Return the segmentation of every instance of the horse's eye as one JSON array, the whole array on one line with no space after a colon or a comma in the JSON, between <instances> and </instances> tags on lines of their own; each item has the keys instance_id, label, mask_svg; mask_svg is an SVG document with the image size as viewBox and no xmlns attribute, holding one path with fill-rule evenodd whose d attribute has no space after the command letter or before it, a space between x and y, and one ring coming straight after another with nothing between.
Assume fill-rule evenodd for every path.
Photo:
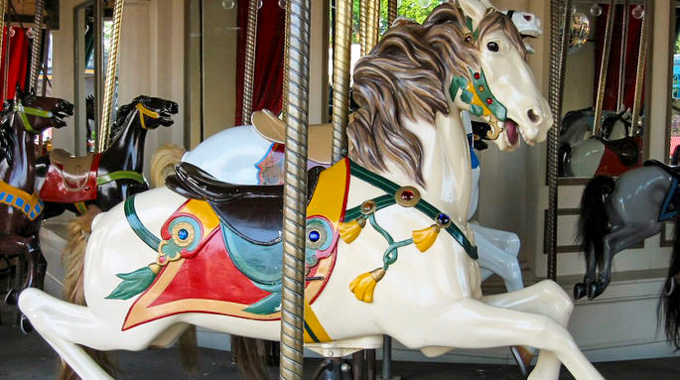
<instances>
[{"instance_id":1,"label":"horse's eye","mask_svg":"<svg viewBox=\"0 0 680 380\"><path fill-rule=\"evenodd\" d=\"M499 45L495 42L491 42L487 43L487 49L493 52L498 52L499 50Z\"/></svg>"}]
</instances>

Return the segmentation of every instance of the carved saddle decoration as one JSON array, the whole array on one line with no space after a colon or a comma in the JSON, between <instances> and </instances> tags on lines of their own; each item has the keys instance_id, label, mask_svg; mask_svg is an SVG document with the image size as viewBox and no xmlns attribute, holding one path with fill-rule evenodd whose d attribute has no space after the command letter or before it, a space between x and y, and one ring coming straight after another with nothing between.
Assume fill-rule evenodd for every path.
<instances>
[{"instance_id":1,"label":"carved saddle decoration","mask_svg":"<svg viewBox=\"0 0 680 380\"><path fill-rule=\"evenodd\" d=\"M59 202L81 202L97 199L97 172L101 155L99 154L91 154L81 157L75 157L65 150L59 149L55 149L49 153L49 159L50 163L45 184L40 191L40 196L44 201Z\"/></svg>"}]
</instances>

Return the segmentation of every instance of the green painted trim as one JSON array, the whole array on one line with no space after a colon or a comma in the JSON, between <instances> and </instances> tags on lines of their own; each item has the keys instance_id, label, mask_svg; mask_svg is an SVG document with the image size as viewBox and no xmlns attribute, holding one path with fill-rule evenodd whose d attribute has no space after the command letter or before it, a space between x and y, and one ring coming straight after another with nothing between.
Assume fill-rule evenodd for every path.
<instances>
[{"instance_id":1,"label":"green painted trim","mask_svg":"<svg viewBox=\"0 0 680 380\"><path fill-rule=\"evenodd\" d=\"M125 200L124 209L127 220L130 226L140 239L156 252L162 240L157 237L144 226L138 217L134 205L134 200L135 196L133 195Z\"/></svg>"},{"instance_id":2,"label":"green painted trim","mask_svg":"<svg viewBox=\"0 0 680 380\"><path fill-rule=\"evenodd\" d=\"M100 176L97 177L97 185L100 186L112 182L125 179L132 180L141 184L146 184L146 180L142 174L134 171L130 171L120 170L122 171L117 171Z\"/></svg>"},{"instance_id":3,"label":"green painted trim","mask_svg":"<svg viewBox=\"0 0 680 380\"><path fill-rule=\"evenodd\" d=\"M480 76L480 79L475 79L475 74L472 69L468 68L472 78L474 91L475 91L485 107L487 107L499 121L505 121L507 118L507 108L499 101L494 96L489 87L483 70L479 72ZM486 103L486 99L491 99L492 103L490 104Z\"/></svg>"},{"instance_id":4,"label":"green painted trim","mask_svg":"<svg viewBox=\"0 0 680 380\"><path fill-rule=\"evenodd\" d=\"M377 174L371 172L350 160L350 165L351 175L356 177L377 187L394 197L394 195L400 187L389 180ZM473 245L455 223L452 223L446 230L465 250L468 255L473 259L478 260L477 247ZM436 208L425 200L421 199L414 207L434 220L441 212ZM348 217L346 220L350 220Z\"/></svg>"}]
</instances>

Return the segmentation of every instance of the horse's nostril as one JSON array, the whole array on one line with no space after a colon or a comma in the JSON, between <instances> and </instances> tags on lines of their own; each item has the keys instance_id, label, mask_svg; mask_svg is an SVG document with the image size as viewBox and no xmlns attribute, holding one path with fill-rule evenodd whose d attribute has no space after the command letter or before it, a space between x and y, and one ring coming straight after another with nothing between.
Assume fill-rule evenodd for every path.
<instances>
[{"instance_id":1,"label":"horse's nostril","mask_svg":"<svg viewBox=\"0 0 680 380\"><path fill-rule=\"evenodd\" d=\"M527 115L529 119L532 123L536 123L540 122L542 118L540 113L536 112L534 109L530 109L527 111Z\"/></svg>"}]
</instances>

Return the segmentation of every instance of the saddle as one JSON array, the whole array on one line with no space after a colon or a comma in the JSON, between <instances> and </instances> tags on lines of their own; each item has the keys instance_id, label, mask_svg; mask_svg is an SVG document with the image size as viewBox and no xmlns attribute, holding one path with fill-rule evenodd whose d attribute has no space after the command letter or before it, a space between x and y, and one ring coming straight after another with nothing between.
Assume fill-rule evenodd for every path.
<instances>
[{"instance_id":1,"label":"saddle","mask_svg":"<svg viewBox=\"0 0 680 380\"><path fill-rule=\"evenodd\" d=\"M604 144L605 148L616 154L619 160L624 166L631 167L637 165L640 159L640 155L639 138L629 136L622 139L616 140L609 140L598 137L598 140Z\"/></svg>"},{"instance_id":2,"label":"saddle","mask_svg":"<svg viewBox=\"0 0 680 380\"><path fill-rule=\"evenodd\" d=\"M281 241L281 232L283 228L283 185L265 186L243 185L232 184L219 181L203 170L196 166L186 162L182 162L176 168L176 174L167 178L166 185L172 190L185 197L207 201L222 223L227 226L240 237L254 244L267 246L276 244ZM325 168L317 166L308 171L308 203L312 197L320 174Z\"/></svg>"},{"instance_id":3,"label":"saddle","mask_svg":"<svg viewBox=\"0 0 680 380\"><path fill-rule=\"evenodd\" d=\"M333 127L331 123L327 124L309 125L308 136L308 156L309 160L323 164L329 165L332 160L332 143ZM285 144L285 138L286 124L272 113L268 110L254 111L251 117L251 122L256 130L261 136L269 141L277 143Z\"/></svg>"},{"instance_id":4,"label":"saddle","mask_svg":"<svg viewBox=\"0 0 680 380\"><path fill-rule=\"evenodd\" d=\"M55 149L48 154L50 164L47 173L45 183L40 191L41 198L46 201L61 202L78 202L97 199L97 172L101 155L95 154L91 154L81 157L75 157L65 150L59 149Z\"/></svg>"}]
</instances>

